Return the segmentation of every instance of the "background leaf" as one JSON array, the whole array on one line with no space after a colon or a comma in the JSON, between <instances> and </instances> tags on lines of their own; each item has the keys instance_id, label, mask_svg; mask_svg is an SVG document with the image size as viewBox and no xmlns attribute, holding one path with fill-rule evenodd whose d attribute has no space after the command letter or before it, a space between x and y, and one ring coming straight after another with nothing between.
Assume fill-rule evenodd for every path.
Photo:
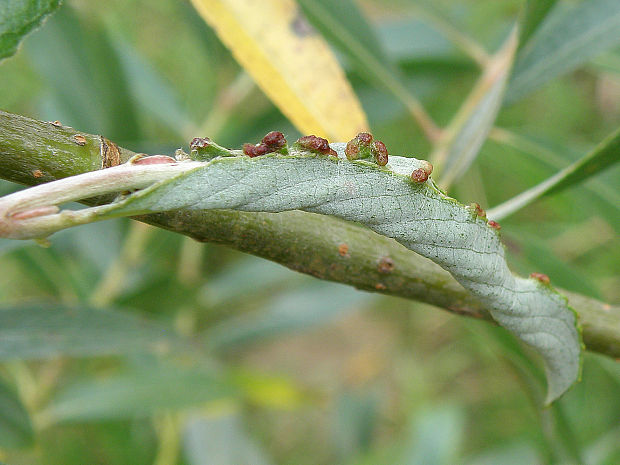
<instances>
[{"instance_id":1,"label":"background leaf","mask_svg":"<svg viewBox=\"0 0 620 465\"><path fill-rule=\"evenodd\" d=\"M25 304L17 306L0 309L0 359L42 359L63 356L97 356L140 351L167 351L178 345L179 341L171 331L163 326L136 316L126 311L122 312L109 309L97 309L79 306L40 304Z\"/></svg>"},{"instance_id":2,"label":"background leaf","mask_svg":"<svg viewBox=\"0 0 620 465\"><path fill-rule=\"evenodd\" d=\"M80 21L76 12L66 4L47 22L40 32L32 36L27 44L26 51L31 56L38 71L48 84L51 90L45 100L47 116L50 121L59 120L66 125L79 127L83 130L98 134L102 134L118 143L133 144L139 137L140 131L133 99L121 64L121 60L102 26L93 19Z\"/></svg>"},{"instance_id":3,"label":"background leaf","mask_svg":"<svg viewBox=\"0 0 620 465\"><path fill-rule=\"evenodd\" d=\"M310 20L321 32L324 36L334 43L347 58L351 65L363 76L376 85L384 88L394 95L400 102L406 106L429 136L437 137L437 129L425 113L420 103L404 84L402 77L379 41L371 25L353 0L346 0L335 2L327 0L297 0ZM348 140L348 138L341 138L337 140Z\"/></svg>"},{"instance_id":4,"label":"background leaf","mask_svg":"<svg viewBox=\"0 0 620 465\"><path fill-rule=\"evenodd\" d=\"M240 64L250 73L261 88L302 133L314 134L334 140L345 140L368 128L366 117L340 66L324 41L308 24L293 0L267 0L257 3L238 0L193 0L193 4L201 15L216 31L221 40L229 47Z\"/></svg>"},{"instance_id":5,"label":"background leaf","mask_svg":"<svg viewBox=\"0 0 620 465\"><path fill-rule=\"evenodd\" d=\"M507 103L512 103L548 81L572 70L607 49L620 43L620 3L615 0L587 0L569 9L555 8L539 30L535 34L526 48L522 49L517 57L505 99Z\"/></svg>"},{"instance_id":6,"label":"background leaf","mask_svg":"<svg viewBox=\"0 0 620 465\"><path fill-rule=\"evenodd\" d=\"M37 27L45 18L48 15L55 11L60 6L60 0L4 0L0 8L0 60L13 55L16 51L20 41L33 29Z\"/></svg>"},{"instance_id":7,"label":"background leaf","mask_svg":"<svg viewBox=\"0 0 620 465\"><path fill-rule=\"evenodd\" d=\"M15 391L11 388L0 378L0 448L20 448L30 445L34 439L34 434L28 412Z\"/></svg>"},{"instance_id":8,"label":"background leaf","mask_svg":"<svg viewBox=\"0 0 620 465\"><path fill-rule=\"evenodd\" d=\"M550 178L488 211L489 218L500 219L510 215L541 197L555 193L579 183L583 182L590 177L612 166L620 160L620 129L609 136L590 152L577 161Z\"/></svg>"},{"instance_id":9,"label":"background leaf","mask_svg":"<svg viewBox=\"0 0 620 465\"><path fill-rule=\"evenodd\" d=\"M143 417L168 409L181 409L212 401L230 398L239 395L236 387L215 371L197 367L189 369L172 366L165 363L151 363L147 361L140 366L104 379L77 382L67 387L57 394L41 414L46 422L95 421L123 418Z\"/></svg>"},{"instance_id":10,"label":"background leaf","mask_svg":"<svg viewBox=\"0 0 620 465\"><path fill-rule=\"evenodd\" d=\"M334 319L345 315L349 312L357 310L358 306L368 300L370 295L361 292L338 284L326 283L308 285L299 290L283 294L265 303L264 311L236 318L231 318L213 326L204 336L207 345L216 350L237 349L247 344L259 342L282 333L288 333L314 327L321 324L325 324Z\"/></svg>"},{"instance_id":11,"label":"background leaf","mask_svg":"<svg viewBox=\"0 0 620 465\"><path fill-rule=\"evenodd\" d=\"M443 406L439 408L427 407L416 419L412 429L409 446L400 463L408 465L446 465L454 463L454 458L458 456L458 452L464 437L464 420L462 411L458 407L450 406Z\"/></svg>"},{"instance_id":12,"label":"background leaf","mask_svg":"<svg viewBox=\"0 0 620 465\"><path fill-rule=\"evenodd\" d=\"M456 180L463 175L476 158L494 123L500 108L513 60L517 44L517 38L514 30L506 41L502 48L493 58L490 64L449 125L444 131L440 140L430 158L434 165L441 185L446 189Z\"/></svg>"},{"instance_id":13,"label":"background leaf","mask_svg":"<svg viewBox=\"0 0 620 465\"><path fill-rule=\"evenodd\" d=\"M520 21L519 49L523 48L545 19L557 2L557 0L526 0L525 6Z\"/></svg>"},{"instance_id":14,"label":"background leaf","mask_svg":"<svg viewBox=\"0 0 620 465\"><path fill-rule=\"evenodd\" d=\"M240 415L233 410L224 407L223 411L216 411L211 414L197 415L192 415L185 425L183 435L183 445L184 453L190 465L201 465L207 463L214 465L266 465L273 463L255 442L248 435L244 428Z\"/></svg>"}]
</instances>

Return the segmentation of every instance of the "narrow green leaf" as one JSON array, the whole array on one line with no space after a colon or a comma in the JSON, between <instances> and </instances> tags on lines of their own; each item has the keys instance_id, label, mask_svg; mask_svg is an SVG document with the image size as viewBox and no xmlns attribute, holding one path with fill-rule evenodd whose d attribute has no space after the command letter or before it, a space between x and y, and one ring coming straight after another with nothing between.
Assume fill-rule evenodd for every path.
<instances>
[{"instance_id":1,"label":"narrow green leaf","mask_svg":"<svg viewBox=\"0 0 620 465\"><path fill-rule=\"evenodd\" d=\"M571 146L562 144L558 145L555 141L534 137L528 134L497 128L492 129L491 137L494 141L515 148L525 156L528 164L535 161L548 168L550 172L562 170L566 165L566 160L577 160L581 154ZM584 188L590 191L596 199L605 202L610 208L611 216L607 215L609 221L614 222L613 214L620 203L620 193L615 187L613 180L605 179L601 176L591 180L591 182L584 184ZM616 224L620 225L620 218L617 219Z\"/></svg>"},{"instance_id":2,"label":"narrow green leaf","mask_svg":"<svg viewBox=\"0 0 620 465\"><path fill-rule=\"evenodd\" d=\"M241 316L226 320L208 330L205 335L205 339L208 345L217 350L235 349L247 344L264 340L278 334L304 330L329 322L338 317L355 310L368 299L370 295L339 284L320 282L301 289L281 295L277 298L265 304L263 311L257 310L248 315Z\"/></svg>"},{"instance_id":3,"label":"narrow green leaf","mask_svg":"<svg viewBox=\"0 0 620 465\"><path fill-rule=\"evenodd\" d=\"M232 412L220 412L209 415L192 416L186 423L183 434L183 447L184 453L190 465L201 465L205 464L218 465L266 465L272 462L245 430L240 415L233 410Z\"/></svg>"},{"instance_id":4,"label":"narrow green leaf","mask_svg":"<svg viewBox=\"0 0 620 465\"><path fill-rule=\"evenodd\" d=\"M559 192L567 188L580 183L620 161L620 128L604 140L590 152L572 164L541 183L491 209L487 212L489 217L498 220L506 217L544 196Z\"/></svg>"},{"instance_id":5,"label":"narrow green leaf","mask_svg":"<svg viewBox=\"0 0 620 465\"><path fill-rule=\"evenodd\" d=\"M446 190L452 183L463 175L475 160L495 121L503 100L504 93L512 64L517 43L515 30L509 37L502 48L491 60L474 88L458 112L444 132L443 136L430 158L440 175L439 181Z\"/></svg>"},{"instance_id":6,"label":"narrow green leaf","mask_svg":"<svg viewBox=\"0 0 620 465\"><path fill-rule=\"evenodd\" d=\"M165 409L181 409L211 401L232 398L239 395L235 387L216 373L196 367L189 369L158 364L145 366L104 379L89 380L74 384L61 391L41 414L45 422L86 421L97 421L148 416Z\"/></svg>"},{"instance_id":7,"label":"narrow green leaf","mask_svg":"<svg viewBox=\"0 0 620 465\"><path fill-rule=\"evenodd\" d=\"M499 464L506 465L522 465L525 463L531 464L536 463L544 463L543 459L535 446L526 442L517 441L506 445L486 447L482 453L471 458L466 459L463 463L466 465L495 465Z\"/></svg>"},{"instance_id":8,"label":"narrow green leaf","mask_svg":"<svg viewBox=\"0 0 620 465\"><path fill-rule=\"evenodd\" d=\"M204 162L131 163L39 186L4 197L1 203L4 230L23 238L25 233L48 234L57 229L107 218L181 209L235 209L243 211L277 212L298 210L334 216L363 224L378 233L395 239L406 247L432 260L447 270L487 308L495 320L538 351L545 361L549 388L547 400L552 401L568 389L578 378L582 346L574 312L567 304L566 299L555 292L542 277L523 279L512 274L508 268L496 224L478 216L475 209L465 207L441 192L432 181L414 182L412 176L428 173L429 162L392 155L386 168L365 160L348 160L344 154L345 144L331 144L339 158L290 149L289 155L273 154L252 158L236 152ZM49 213L21 220L11 215L12 209L41 206L100 193L149 186L112 204L71 212Z\"/></svg>"},{"instance_id":9,"label":"narrow green leaf","mask_svg":"<svg viewBox=\"0 0 620 465\"><path fill-rule=\"evenodd\" d=\"M29 415L16 392L0 379L0 448L19 448L27 446L32 443L34 434Z\"/></svg>"},{"instance_id":10,"label":"narrow green leaf","mask_svg":"<svg viewBox=\"0 0 620 465\"><path fill-rule=\"evenodd\" d=\"M15 241L3 240L5 239L0 239L0 256L13 250L23 247L23 244L16 243Z\"/></svg>"},{"instance_id":11,"label":"narrow green leaf","mask_svg":"<svg viewBox=\"0 0 620 465\"><path fill-rule=\"evenodd\" d=\"M183 109L173 88L133 47L117 38L113 43L114 48L118 56L130 92L137 105L146 113L165 124L176 132L180 138L189 139L198 132L187 112Z\"/></svg>"},{"instance_id":12,"label":"narrow green leaf","mask_svg":"<svg viewBox=\"0 0 620 465\"><path fill-rule=\"evenodd\" d=\"M179 342L172 332L164 327L129 313L112 310L96 309L84 307L70 307L61 305L25 304L23 305L0 309L0 360L21 359L42 359L60 356L71 356L84 357L126 353L136 351L167 351Z\"/></svg>"},{"instance_id":13,"label":"narrow green leaf","mask_svg":"<svg viewBox=\"0 0 620 465\"><path fill-rule=\"evenodd\" d=\"M345 388L338 398L334 409L334 429L332 439L342 458L352 457L356 454L370 450L373 444L373 433L380 422L380 400L379 395L371 390L360 389L356 386L355 388Z\"/></svg>"},{"instance_id":14,"label":"narrow green leaf","mask_svg":"<svg viewBox=\"0 0 620 465\"><path fill-rule=\"evenodd\" d=\"M519 49L523 48L545 19L548 14L557 2L557 0L527 0L520 21L520 26Z\"/></svg>"},{"instance_id":15,"label":"narrow green leaf","mask_svg":"<svg viewBox=\"0 0 620 465\"><path fill-rule=\"evenodd\" d=\"M205 305L213 306L234 304L239 299L245 299L252 300L262 295L273 293L274 289L290 287L292 279L298 278L303 279L300 275L279 264L250 256L240 261L236 262L233 267L225 268L207 282L201 291L201 299Z\"/></svg>"},{"instance_id":16,"label":"narrow green leaf","mask_svg":"<svg viewBox=\"0 0 620 465\"><path fill-rule=\"evenodd\" d=\"M413 18L404 18L400 19L384 19L377 26L377 35L379 39L379 44L383 46L382 56L387 56L392 60L401 64L417 64L431 62L443 62L458 63L462 66L468 66L469 62L461 55L457 51L454 45L439 32L426 22Z\"/></svg>"},{"instance_id":17,"label":"narrow green leaf","mask_svg":"<svg viewBox=\"0 0 620 465\"><path fill-rule=\"evenodd\" d=\"M123 141L132 143L140 137L139 125L133 101L120 59L106 32L95 17L80 17L77 12L65 6L47 22L41 31L29 39L24 50L31 58L33 66L49 86L50 93L47 119L52 121L59 120L66 125L79 127L94 134L102 134L118 143Z\"/></svg>"},{"instance_id":18,"label":"narrow green leaf","mask_svg":"<svg viewBox=\"0 0 620 465\"><path fill-rule=\"evenodd\" d=\"M465 417L462 409L456 406L433 406L425 409L415 416L415 425L412 430L407 449L400 463L407 465L444 465L458 462L459 450L464 438L465 428Z\"/></svg>"},{"instance_id":19,"label":"narrow green leaf","mask_svg":"<svg viewBox=\"0 0 620 465\"><path fill-rule=\"evenodd\" d=\"M516 60L514 70L507 92L505 102L513 103L550 80L574 69L604 51L620 43L620 3L616 0L587 0L569 9L556 8L532 37L528 46L522 49Z\"/></svg>"},{"instance_id":20,"label":"narrow green leaf","mask_svg":"<svg viewBox=\"0 0 620 465\"><path fill-rule=\"evenodd\" d=\"M32 30L42 23L45 17L55 11L60 5L60 0L4 0L0 5L0 60L13 55L16 51L20 41Z\"/></svg>"},{"instance_id":21,"label":"narrow green leaf","mask_svg":"<svg viewBox=\"0 0 620 465\"><path fill-rule=\"evenodd\" d=\"M361 68L368 64L368 60L389 68L393 66L378 39L373 28L364 15L353 0L344 0L336 2L325 0L297 0L306 16L314 26L331 41L335 43L351 60L353 65ZM373 76L373 69L359 69L369 76ZM370 56L364 58L364 52Z\"/></svg>"},{"instance_id":22,"label":"narrow green leaf","mask_svg":"<svg viewBox=\"0 0 620 465\"><path fill-rule=\"evenodd\" d=\"M602 54L593 59L590 64L595 71L600 72L610 73L617 76L620 75L620 54L616 51L609 51Z\"/></svg>"}]
</instances>

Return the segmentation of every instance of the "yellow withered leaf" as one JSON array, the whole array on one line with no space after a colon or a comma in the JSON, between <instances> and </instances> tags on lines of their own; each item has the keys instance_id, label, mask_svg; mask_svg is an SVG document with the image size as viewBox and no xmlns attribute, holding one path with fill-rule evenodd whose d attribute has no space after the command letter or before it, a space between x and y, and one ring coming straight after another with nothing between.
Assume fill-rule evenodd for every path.
<instances>
[{"instance_id":1,"label":"yellow withered leaf","mask_svg":"<svg viewBox=\"0 0 620 465\"><path fill-rule=\"evenodd\" d=\"M336 141L349 140L359 132L368 130L368 123L362 108L339 64L322 37L310 27L293 0L191 0L194 6L203 18L216 32L224 44L230 49L237 60L267 95L302 133L318 135Z\"/></svg>"}]
</instances>

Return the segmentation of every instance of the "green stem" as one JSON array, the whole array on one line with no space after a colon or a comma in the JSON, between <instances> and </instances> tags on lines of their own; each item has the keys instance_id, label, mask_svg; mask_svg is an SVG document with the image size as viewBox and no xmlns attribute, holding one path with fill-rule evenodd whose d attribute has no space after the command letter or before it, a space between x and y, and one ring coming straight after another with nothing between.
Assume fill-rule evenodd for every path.
<instances>
[{"instance_id":1,"label":"green stem","mask_svg":"<svg viewBox=\"0 0 620 465\"><path fill-rule=\"evenodd\" d=\"M241 212L223 210L207 211L180 210L142 216L135 219L192 237L198 241L220 243L282 264L290 268L322 279L344 283L365 290L422 301L452 312L491 321L488 312L443 269L392 240L360 226L331 217L295 211L274 214ZM31 185L101 168L101 147L94 144L100 137L83 134L93 144L79 145L71 141L75 131L0 111L0 177L15 182ZM581 295L557 289L568 296L570 304L579 312L587 349L620 358L620 307L608 305ZM387 273L379 265L387 256L393 261L394 267ZM127 161L134 153L121 148L119 152L121 162ZM38 169L46 173L46 177L34 177L30 169ZM96 200L90 199L89 204L95 204Z\"/></svg>"}]
</instances>

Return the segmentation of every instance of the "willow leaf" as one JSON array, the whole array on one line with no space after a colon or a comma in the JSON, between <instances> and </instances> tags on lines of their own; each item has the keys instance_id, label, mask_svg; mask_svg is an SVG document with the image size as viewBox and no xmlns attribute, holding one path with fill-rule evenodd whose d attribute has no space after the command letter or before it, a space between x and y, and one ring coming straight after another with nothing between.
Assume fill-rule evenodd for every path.
<instances>
[{"instance_id":1,"label":"willow leaf","mask_svg":"<svg viewBox=\"0 0 620 465\"><path fill-rule=\"evenodd\" d=\"M594 149L572 164L539 184L525 191L488 211L489 217L500 220L512 214L540 198L558 192L581 182L609 167L620 161L620 128L604 140Z\"/></svg>"},{"instance_id":2,"label":"willow leaf","mask_svg":"<svg viewBox=\"0 0 620 465\"><path fill-rule=\"evenodd\" d=\"M558 0L527 0L520 18L520 26L519 49L523 48L535 32L538 29L555 5Z\"/></svg>"},{"instance_id":3,"label":"willow leaf","mask_svg":"<svg viewBox=\"0 0 620 465\"><path fill-rule=\"evenodd\" d=\"M502 103L517 44L517 31L515 28L502 47L493 57L480 78L445 131L431 158L441 175L439 179L441 185L447 189L452 183L463 175L475 160L496 119Z\"/></svg>"},{"instance_id":4,"label":"willow leaf","mask_svg":"<svg viewBox=\"0 0 620 465\"><path fill-rule=\"evenodd\" d=\"M65 356L82 357L112 355L139 352L155 352L183 346L182 342L164 326L124 311L76 306L68 306L30 303L0 309L0 361L11 360L35 360Z\"/></svg>"},{"instance_id":5,"label":"willow leaf","mask_svg":"<svg viewBox=\"0 0 620 465\"><path fill-rule=\"evenodd\" d=\"M0 378L0 448L18 448L30 445L33 441L34 433L28 412L18 394Z\"/></svg>"},{"instance_id":6,"label":"willow leaf","mask_svg":"<svg viewBox=\"0 0 620 465\"><path fill-rule=\"evenodd\" d=\"M380 234L393 238L408 248L432 260L444 268L486 306L496 321L539 352L544 359L549 388L547 400L552 401L569 388L579 377L581 344L574 311L568 307L566 300L552 289L543 277L525 279L513 275L508 268L496 224L478 216L475 209L465 207L441 192L430 179L424 182L412 182L411 172L425 169L429 163L411 158L391 157L385 168L366 160L346 160L343 144L333 144L339 158L292 150L289 155L273 154L251 158L236 152L204 162L188 161L166 164L146 164L121 166L58 181L6 196L0 206L0 216L10 219L0 223L0 231L17 238L31 227L31 233L40 235L60 228L107 218L181 209L226 209L261 212L280 212L294 209L337 217L361 223ZM78 211L54 212L33 199L36 194L49 203L50 189L57 194L56 203L74 199L77 185L83 196L126 189L132 186L146 188L110 204ZM30 210L11 214L12 209L26 207Z\"/></svg>"},{"instance_id":7,"label":"willow leaf","mask_svg":"<svg viewBox=\"0 0 620 465\"><path fill-rule=\"evenodd\" d=\"M511 79L506 94L505 103L513 103L552 79L573 70L602 52L615 46L620 42L620 3L616 0L590 0L582 2L568 9L554 8L517 56Z\"/></svg>"},{"instance_id":8,"label":"willow leaf","mask_svg":"<svg viewBox=\"0 0 620 465\"><path fill-rule=\"evenodd\" d=\"M44 20L46 16L55 11L60 5L60 0L4 0L0 4L0 60L10 56L15 53L20 42L24 37L27 34Z\"/></svg>"},{"instance_id":9,"label":"willow leaf","mask_svg":"<svg viewBox=\"0 0 620 465\"><path fill-rule=\"evenodd\" d=\"M338 62L326 43L309 25L294 0L264 0L257 2L242 0L191 0L201 17L212 26L222 41L231 51L237 60L268 96L302 133L312 133L337 139L349 138L368 127L365 114Z\"/></svg>"}]
</instances>

